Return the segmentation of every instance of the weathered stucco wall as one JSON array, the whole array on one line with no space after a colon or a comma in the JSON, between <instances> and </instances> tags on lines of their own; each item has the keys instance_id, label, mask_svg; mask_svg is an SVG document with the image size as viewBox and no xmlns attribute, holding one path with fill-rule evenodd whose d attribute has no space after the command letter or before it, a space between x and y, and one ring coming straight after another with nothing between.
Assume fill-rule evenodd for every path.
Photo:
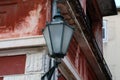
<instances>
[{"instance_id":1,"label":"weathered stucco wall","mask_svg":"<svg viewBox=\"0 0 120 80\"><path fill-rule=\"evenodd\" d=\"M12 38L25 37L30 36L34 36L42 34L42 30L45 26L46 21L49 21L50 20L51 6L50 8L51 4L51 0L14 0L10 1L2 0L4 1L0 1L0 32L1 36L0 34L0 39Z\"/></svg>"},{"instance_id":2,"label":"weathered stucco wall","mask_svg":"<svg viewBox=\"0 0 120 80\"><path fill-rule=\"evenodd\" d=\"M108 39L107 42L103 43L104 56L108 65L109 66L113 76L113 80L120 80L120 12L117 14L119 15L113 16L104 17L104 20L107 20L107 35Z\"/></svg>"}]
</instances>

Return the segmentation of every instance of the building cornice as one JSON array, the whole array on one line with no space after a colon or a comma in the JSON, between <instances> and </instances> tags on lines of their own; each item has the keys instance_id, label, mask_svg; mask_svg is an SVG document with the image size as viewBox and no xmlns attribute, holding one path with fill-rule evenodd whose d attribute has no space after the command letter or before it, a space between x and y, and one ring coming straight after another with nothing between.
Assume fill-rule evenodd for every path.
<instances>
[{"instance_id":1,"label":"building cornice","mask_svg":"<svg viewBox=\"0 0 120 80\"><path fill-rule=\"evenodd\" d=\"M73 64L72 66L72 64L68 57L65 57L63 60L61 65L59 65L59 69L61 72L66 78L68 80L72 79L73 80L82 80L82 79L79 74L76 70L74 66Z\"/></svg>"},{"instance_id":2,"label":"building cornice","mask_svg":"<svg viewBox=\"0 0 120 80\"><path fill-rule=\"evenodd\" d=\"M27 47L25 48L30 47L43 46L45 46L45 41L43 35L41 35L39 36L30 37L20 38L8 39L4 40L0 40L0 50L8 49L19 48L23 48Z\"/></svg>"},{"instance_id":3,"label":"building cornice","mask_svg":"<svg viewBox=\"0 0 120 80\"><path fill-rule=\"evenodd\" d=\"M108 66L106 69L105 61L103 62L104 59L103 58L102 53L99 47L93 34L92 30L89 29L90 27L86 20L85 14L84 13L80 5L80 4L79 0L71 1L73 0L66 0L66 3L59 4L58 6L59 6L61 10L61 14L62 14L66 22L68 22L70 25L75 26L76 29L75 32L74 36L78 42L80 47L81 47L81 50L84 51L84 55L85 55L88 61L96 75L98 79L99 80L104 80L109 79L111 80L111 75L109 75L109 71ZM92 17L96 17L92 20L99 22L102 21L102 17L100 13L98 12L94 12L97 14L92 15ZM95 6L96 5L92 6L95 7ZM94 8L96 9L98 8ZM99 10L95 10L97 11ZM108 73L107 71L108 69ZM97 3L96 4L97 6Z\"/></svg>"}]
</instances>

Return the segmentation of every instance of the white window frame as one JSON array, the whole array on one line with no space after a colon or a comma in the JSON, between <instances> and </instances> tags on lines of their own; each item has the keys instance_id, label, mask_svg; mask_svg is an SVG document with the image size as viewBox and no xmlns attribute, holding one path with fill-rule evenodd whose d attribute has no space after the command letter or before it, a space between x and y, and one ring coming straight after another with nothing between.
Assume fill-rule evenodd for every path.
<instances>
[{"instance_id":1,"label":"white window frame","mask_svg":"<svg viewBox=\"0 0 120 80\"><path fill-rule=\"evenodd\" d=\"M104 32L102 32L103 43L108 42L108 34L107 34L107 20L103 20L102 31L104 31ZM103 38L103 35L104 35L104 38ZM103 34L103 33L105 33ZM104 30L103 30L104 29Z\"/></svg>"}]
</instances>

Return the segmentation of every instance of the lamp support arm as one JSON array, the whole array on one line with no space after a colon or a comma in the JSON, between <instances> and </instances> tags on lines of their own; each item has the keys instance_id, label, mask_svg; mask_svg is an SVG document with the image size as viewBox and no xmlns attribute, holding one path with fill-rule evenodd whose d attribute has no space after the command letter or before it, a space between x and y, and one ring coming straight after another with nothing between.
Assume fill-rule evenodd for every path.
<instances>
[{"instance_id":1,"label":"lamp support arm","mask_svg":"<svg viewBox=\"0 0 120 80\"><path fill-rule=\"evenodd\" d=\"M60 63L61 62L55 62L54 66L47 72L41 77L41 80L45 80L45 77L47 77L47 80L51 80L51 78L55 70L58 66Z\"/></svg>"},{"instance_id":2,"label":"lamp support arm","mask_svg":"<svg viewBox=\"0 0 120 80\"><path fill-rule=\"evenodd\" d=\"M53 1L52 5L53 3L52 7L52 11L53 9L52 14L52 21L59 21L63 20L63 16L61 16L60 10L57 6L57 4L61 1L59 0L53 0Z\"/></svg>"}]
</instances>

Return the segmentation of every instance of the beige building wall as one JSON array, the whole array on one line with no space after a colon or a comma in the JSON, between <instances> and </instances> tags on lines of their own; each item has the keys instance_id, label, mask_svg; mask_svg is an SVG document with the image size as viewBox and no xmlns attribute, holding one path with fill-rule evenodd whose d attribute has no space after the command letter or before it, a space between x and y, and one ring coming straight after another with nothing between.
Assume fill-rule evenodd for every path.
<instances>
[{"instance_id":1,"label":"beige building wall","mask_svg":"<svg viewBox=\"0 0 120 80\"><path fill-rule=\"evenodd\" d=\"M108 65L110 69L113 76L113 80L120 80L120 12L118 12L118 15L112 16L108 16L103 18L103 20L106 20L107 22L106 26L107 28L106 27L107 35L107 41L103 43L103 47L104 53L103 54Z\"/></svg>"}]
</instances>

